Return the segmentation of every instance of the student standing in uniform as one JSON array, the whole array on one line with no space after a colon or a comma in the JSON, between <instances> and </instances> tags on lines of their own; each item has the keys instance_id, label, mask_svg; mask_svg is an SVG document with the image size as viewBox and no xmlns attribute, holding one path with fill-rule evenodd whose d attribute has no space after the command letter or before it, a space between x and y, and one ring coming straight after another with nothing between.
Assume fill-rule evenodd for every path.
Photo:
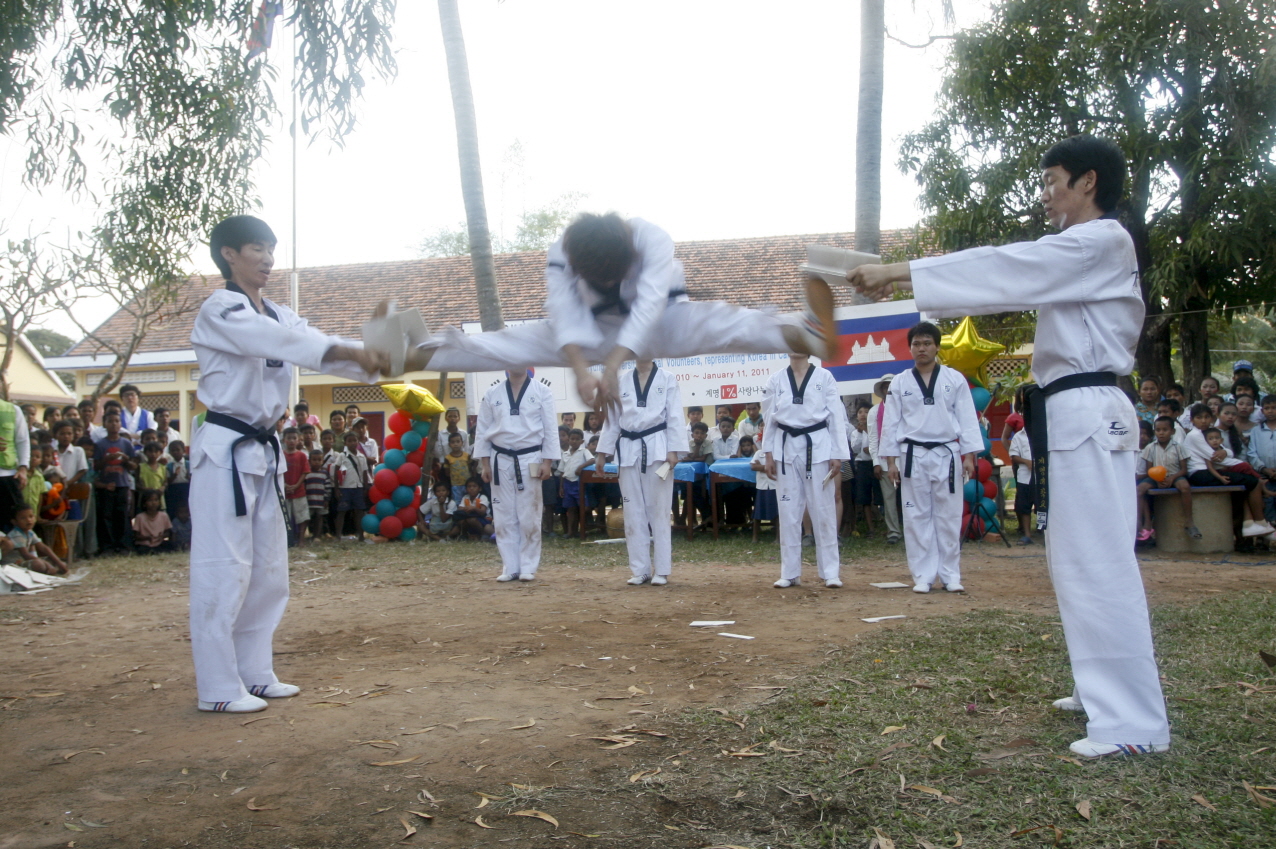
<instances>
[{"instance_id":1,"label":"student standing in uniform","mask_svg":"<svg viewBox=\"0 0 1276 849\"><path fill-rule=\"evenodd\" d=\"M191 447L192 490L191 494L190 627L200 711L251 712L267 708L266 698L295 696L300 688L279 682L273 670L272 638L288 600L287 543L280 482L285 468L274 424L288 409L292 364L368 383L389 367L387 355L362 349L361 344L321 333L288 308L262 297L272 269L276 237L265 222L250 216L236 216L219 223L210 234L210 253L227 282L225 289L213 292L202 304L190 337L201 371L197 395L208 411L203 424L194 431Z\"/></svg>"},{"instance_id":2,"label":"student standing in uniform","mask_svg":"<svg viewBox=\"0 0 1276 849\"><path fill-rule=\"evenodd\" d=\"M462 372L501 370L518 366L565 366L573 369L580 398L597 410L616 391L619 366L636 357L680 357L707 353L768 353L789 351L827 358L837 347L832 291L821 278L806 282L807 312L789 317L724 303L688 301L682 265L674 256L674 242L665 231L645 220L608 215L580 214L547 252L547 321L468 336L452 328L411 351L407 368ZM595 363L605 366L601 375L590 369Z\"/></svg>"},{"instance_id":3,"label":"student standing in uniform","mask_svg":"<svg viewBox=\"0 0 1276 849\"><path fill-rule=\"evenodd\" d=\"M895 376L889 373L882 376L874 386L874 395L881 400L870 408L868 416L868 449L873 466L872 473L880 487L882 502L882 514L886 529L886 543L897 544L902 540L902 527L896 486L886 473L886 463L880 456L879 449L889 387Z\"/></svg>"},{"instance_id":4,"label":"student standing in uniform","mask_svg":"<svg viewBox=\"0 0 1276 849\"><path fill-rule=\"evenodd\" d=\"M809 514L815 539L818 571L828 588L841 588L836 516L836 491L842 461L850 459L845 413L833 375L826 369L813 365L805 354L790 354L790 366L770 376L764 395L764 418L767 423L763 440L766 474L776 481L780 525L781 577L773 586L783 588L800 585L802 562L802 523L804 511Z\"/></svg>"},{"instance_id":5,"label":"student standing in uniform","mask_svg":"<svg viewBox=\"0 0 1276 849\"><path fill-rule=\"evenodd\" d=\"M507 378L488 390L480 404L473 453L481 461L483 481L492 484L492 520L503 565L498 581L532 581L536 578L541 552L541 526L543 495L540 481L552 475L552 460L561 454L552 392L521 369L507 373Z\"/></svg>"},{"instance_id":6,"label":"student standing in uniform","mask_svg":"<svg viewBox=\"0 0 1276 849\"><path fill-rule=\"evenodd\" d=\"M1071 751L1086 757L1167 751L1171 737L1156 665L1144 589L1134 552L1137 523L1134 473L1138 435L1135 408L1117 385L1118 377L1130 374L1145 312L1133 242L1115 216L1127 168L1117 145L1085 135L1068 138L1048 150L1041 161L1042 201L1047 219L1062 231L1032 242L980 248L910 262L856 268L847 276L852 285L869 296L886 297L894 291L912 290L919 308L936 317L1037 310L1033 372L1041 390L1028 400L1030 438L1047 443L1044 451L1032 445L1039 494L1043 468L1048 473L1048 503L1038 503L1038 525L1047 525L1046 548L1074 674L1075 695L1056 701L1056 707L1088 713L1087 737L1071 744Z\"/></svg>"},{"instance_id":7,"label":"student standing in uniform","mask_svg":"<svg viewBox=\"0 0 1276 849\"><path fill-rule=\"evenodd\" d=\"M605 465L614 455L625 509L625 535L632 575L627 584L665 585L672 570L671 511L674 482L673 468L688 449L679 388L675 376L659 368L652 359L638 359L630 375L621 379L618 403L613 404L603 428L598 447L599 462Z\"/></svg>"},{"instance_id":8,"label":"student standing in uniform","mask_svg":"<svg viewBox=\"0 0 1276 849\"><path fill-rule=\"evenodd\" d=\"M937 577L949 592L963 592L960 575L960 538L964 479L974 479L976 455L984 445L967 380L960 372L937 363L941 333L936 325L923 321L907 332L915 367L891 381L879 452L888 462L887 473L902 493L905 545L916 593L929 593Z\"/></svg>"}]
</instances>

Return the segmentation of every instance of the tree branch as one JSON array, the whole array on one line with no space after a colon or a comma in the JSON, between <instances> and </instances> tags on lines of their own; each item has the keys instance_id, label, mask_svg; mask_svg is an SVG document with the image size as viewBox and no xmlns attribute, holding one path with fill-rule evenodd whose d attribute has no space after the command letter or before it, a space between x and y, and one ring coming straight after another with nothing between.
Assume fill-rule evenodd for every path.
<instances>
[{"instance_id":1,"label":"tree branch","mask_svg":"<svg viewBox=\"0 0 1276 849\"><path fill-rule=\"evenodd\" d=\"M944 34L931 36L925 43L919 44L913 44L905 41L893 35L886 29L885 34L887 38L911 49L923 49L940 40L951 40L956 38L955 34Z\"/></svg>"}]
</instances>

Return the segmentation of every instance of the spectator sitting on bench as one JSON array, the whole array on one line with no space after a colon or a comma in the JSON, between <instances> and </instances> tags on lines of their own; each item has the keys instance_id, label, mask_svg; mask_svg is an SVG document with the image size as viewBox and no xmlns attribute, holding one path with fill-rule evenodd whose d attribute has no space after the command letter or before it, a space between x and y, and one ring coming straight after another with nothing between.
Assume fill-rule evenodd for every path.
<instances>
[{"instance_id":1,"label":"spectator sitting on bench","mask_svg":"<svg viewBox=\"0 0 1276 849\"><path fill-rule=\"evenodd\" d=\"M1258 485L1258 477L1235 468L1236 459L1223 444L1221 432L1211 426L1213 414L1207 405L1197 404L1192 407L1192 418L1194 430L1184 438L1183 445L1188 457L1189 482L1194 486L1206 487L1224 485L1244 486L1246 494L1245 511L1247 515L1242 524L1242 537L1265 536L1276 532L1275 528L1263 519L1262 491ZM1215 431L1216 446L1211 446L1206 440L1206 431Z\"/></svg>"},{"instance_id":2,"label":"spectator sitting on bench","mask_svg":"<svg viewBox=\"0 0 1276 849\"><path fill-rule=\"evenodd\" d=\"M1139 500L1140 528L1137 541L1144 542L1154 538L1151 504L1146 492L1154 488L1173 488L1179 491L1182 503L1186 532L1193 539L1202 539L1202 534L1193 521L1191 486L1187 479L1186 455L1181 444L1173 440L1177 425L1173 417L1163 416L1157 419L1153 425L1155 440L1142 450L1136 465L1137 495ZM1165 475L1160 482L1148 477L1148 470L1159 466L1165 470Z\"/></svg>"},{"instance_id":3,"label":"spectator sitting on bench","mask_svg":"<svg viewBox=\"0 0 1276 849\"><path fill-rule=\"evenodd\" d=\"M1176 426L1173 441L1180 443L1182 439L1191 428L1181 426L1178 421L1183 411L1182 404L1174 399L1167 398L1160 401L1157 407L1158 413L1156 418L1169 417L1175 420Z\"/></svg>"}]
</instances>

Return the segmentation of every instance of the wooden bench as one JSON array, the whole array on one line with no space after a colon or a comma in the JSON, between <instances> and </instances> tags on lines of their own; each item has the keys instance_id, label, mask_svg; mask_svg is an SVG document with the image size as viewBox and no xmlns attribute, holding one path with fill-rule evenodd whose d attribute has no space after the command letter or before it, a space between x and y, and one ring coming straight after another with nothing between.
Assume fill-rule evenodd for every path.
<instances>
[{"instance_id":1,"label":"wooden bench","mask_svg":"<svg viewBox=\"0 0 1276 849\"><path fill-rule=\"evenodd\" d=\"M1185 531L1186 523L1178 490L1174 488L1155 488L1148 491L1148 495L1153 496L1153 516L1157 550L1169 553L1216 553L1233 551L1238 530L1245 489L1241 486L1220 486L1204 487L1192 486L1193 523L1202 533L1202 539L1192 539Z\"/></svg>"}]
</instances>

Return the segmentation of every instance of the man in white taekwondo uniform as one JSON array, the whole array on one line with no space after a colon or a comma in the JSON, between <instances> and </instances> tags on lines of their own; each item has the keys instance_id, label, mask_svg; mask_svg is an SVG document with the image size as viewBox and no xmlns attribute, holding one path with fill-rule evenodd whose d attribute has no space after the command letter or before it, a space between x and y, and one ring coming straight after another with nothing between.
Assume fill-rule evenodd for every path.
<instances>
[{"instance_id":1,"label":"man in white taekwondo uniform","mask_svg":"<svg viewBox=\"0 0 1276 849\"><path fill-rule=\"evenodd\" d=\"M541 553L541 527L543 504L541 480L550 477L553 458L561 456L553 397L549 389L521 369L509 372L507 379L490 388L483 397L478 414L473 456L480 459L483 480L492 484L492 506L497 546L503 563L503 572L496 580L503 582L515 580L533 581L538 570Z\"/></svg>"},{"instance_id":2,"label":"man in white taekwondo uniform","mask_svg":"<svg viewBox=\"0 0 1276 849\"><path fill-rule=\"evenodd\" d=\"M964 478L974 478L974 458L984 445L966 378L955 370L936 363L942 333L934 324L923 322L910 329L907 337L916 367L890 382L878 454L888 462L887 476L901 489L906 550L915 592L928 593L938 577L950 593L963 591L960 575L960 538Z\"/></svg>"},{"instance_id":3,"label":"man in white taekwondo uniform","mask_svg":"<svg viewBox=\"0 0 1276 849\"><path fill-rule=\"evenodd\" d=\"M1144 589L1134 551L1137 522L1134 469L1139 443L1134 407L1117 386L1117 377L1130 374L1145 312L1133 242L1113 214L1122 193L1126 167L1120 150L1109 141L1078 135L1055 145L1042 157L1042 200L1048 220L1063 231L1032 242L981 248L905 263L855 269L847 276L852 285L871 296L911 289L920 309L939 317L1038 310L1033 373L1040 386L1029 434L1047 427L1046 447L1033 446L1035 481L1044 485L1042 461L1048 463L1047 503L1037 506L1048 514L1046 549L1074 675L1075 695L1056 701L1056 707L1088 713L1087 737L1070 745L1073 752L1089 757L1166 751L1169 745L1169 728L1154 655Z\"/></svg>"},{"instance_id":4,"label":"man in white taekwondo uniform","mask_svg":"<svg viewBox=\"0 0 1276 849\"><path fill-rule=\"evenodd\" d=\"M616 213L579 215L547 253L547 321L468 336L451 327L410 353L408 368L448 371L489 371L524 366L568 366L574 369L579 397L596 409L616 391L619 366L634 357L657 358L692 356L708 352L745 353L801 352L827 358L837 347L832 292L823 280L806 282L807 313L784 316L720 302L689 302L682 265L674 256L674 243L667 233L643 219L622 220ZM589 369L600 362L605 368L600 376Z\"/></svg>"},{"instance_id":5,"label":"man in white taekwondo uniform","mask_svg":"<svg viewBox=\"0 0 1276 849\"><path fill-rule=\"evenodd\" d=\"M780 525L781 577L773 586L780 588L800 585L802 562L802 528L804 512L809 514L815 539L818 571L827 588L841 588L836 512L836 488L840 486L841 462L850 458L845 409L839 397L835 377L826 369L813 365L805 355L790 354L790 366L770 376L763 398L765 426L763 444L767 473L776 483Z\"/></svg>"},{"instance_id":6,"label":"man in white taekwondo uniform","mask_svg":"<svg viewBox=\"0 0 1276 849\"><path fill-rule=\"evenodd\" d=\"M369 383L390 363L385 355L363 349L361 343L322 334L294 312L261 296L273 266L274 234L264 222L250 216L236 216L219 223L210 234L211 254L228 283L203 301L190 337L201 370L197 396L207 408L205 422L194 432L190 450L192 532L190 566L190 627L198 694L198 708L203 711L248 712L265 709L265 698L292 697L300 688L279 682L273 670L272 639L288 600L287 545L281 483L286 464L282 462L274 424L288 409L292 364Z\"/></svg>"},{"instance_id":7,"label":"man in white taekwondo uniform","mask_svg":"<svg viewBox=\"0 0 1276 849\"><path fill-rule=\"evenodd\" d=\"M625 510L625 534L632 576L627 582L632 585L666 585L672 567L671 530L671 508L674 485L673 465L689 450L679 388L674 375L661 369L650 359L639 359L631 374L621 379L619 405L613 404L598 443L598 463L605 464L614 454Z\"/></svg>"}]
</instances>

